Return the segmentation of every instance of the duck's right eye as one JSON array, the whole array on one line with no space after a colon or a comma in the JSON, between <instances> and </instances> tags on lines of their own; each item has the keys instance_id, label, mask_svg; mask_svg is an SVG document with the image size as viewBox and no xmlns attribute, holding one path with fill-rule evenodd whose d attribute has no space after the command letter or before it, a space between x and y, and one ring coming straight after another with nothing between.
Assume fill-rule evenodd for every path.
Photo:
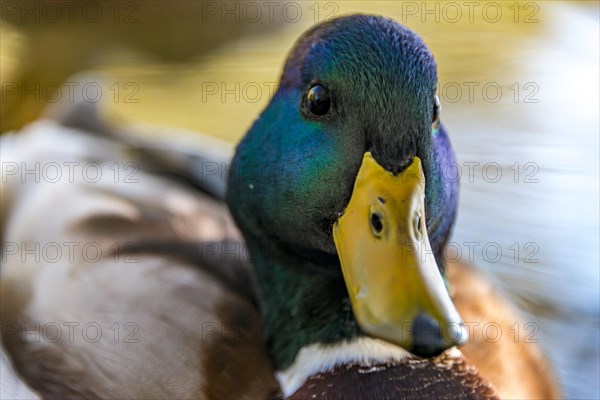
<instances>
[{"instance_id":1,"label":"duck's right eye","mask_svg":"<svg viewBox=\"0 0 600 400\"><path fill-rule=\"evenodd\" d=\"M306 107L308 111L312 114L316 116L322 116L326 115L329 111L331 106L331 101L329 93L325 87L319 84L314 84L308 91L306 95Z\"/></svg>"},{"instance_id":2,"label":"duck's right eye","mask_svg":"<svg viewBox=\"0 0 600 400\"><path fill-rule=\"evenodd\" d=\"M432 120L432 128L436 130L439 126L440 122L441 104L438 96L436 95L434 99L433 111Z\"/></svg>"}]
</instances>

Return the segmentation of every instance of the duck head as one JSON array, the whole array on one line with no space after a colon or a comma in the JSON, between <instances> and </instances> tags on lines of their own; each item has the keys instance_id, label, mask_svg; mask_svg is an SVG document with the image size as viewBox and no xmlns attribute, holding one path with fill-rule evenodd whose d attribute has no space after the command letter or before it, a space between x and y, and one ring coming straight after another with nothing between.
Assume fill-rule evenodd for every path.
<instances>
[{"instance_id":1,"label":"duck head","mask_svg":"<svg viewBox=\"0 0 600 400\"><path fill-rule=\"evenodd\" d=\"M443 280L443 250L454 219L457 202L457 184L443 174L446 167L454 161L451 145L439 120L436 65L432 54L416 34L386 17L355 15L331 20L311 28L298 41L287 59L278 90L237 148L228 179L228 205L246 240L257 272L261 304L267 327L268 340L278 368L287 366L301 346L314 342L333 342L364 334L397 344L419 356L432 356L467 339L466 332L449 296Z\"/></svg>"}]
</instances>

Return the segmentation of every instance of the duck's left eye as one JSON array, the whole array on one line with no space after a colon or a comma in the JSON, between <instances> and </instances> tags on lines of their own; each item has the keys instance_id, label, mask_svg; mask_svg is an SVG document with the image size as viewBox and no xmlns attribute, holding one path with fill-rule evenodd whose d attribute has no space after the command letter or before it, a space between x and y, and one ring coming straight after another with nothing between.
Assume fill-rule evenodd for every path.
<instances>
[{"instance_id":1,"label":"duck's left eye","mask_svg":"<svg viewBox=\"0 0 600 400\"><path fill-rule=\"evenodd\" d=\"M432 128L436 129L437 128L439 127L440 122L441 104L438 96L436 95L434 99L433 111L432 120Z\"/></svg>"},{"instance_id":2,"label":"duck's left eye","mask_svg":"<svg viewBox=\"0 0 600 400\"><path fill-rule=\"evenodd\" d=\"M326 115L329 111L331 105L331 101L329 93L325 87L319 84L316 84L309 89L306 95L306 107L313 115L318 116L322 116Z\"/></svg>"}]
</instances>

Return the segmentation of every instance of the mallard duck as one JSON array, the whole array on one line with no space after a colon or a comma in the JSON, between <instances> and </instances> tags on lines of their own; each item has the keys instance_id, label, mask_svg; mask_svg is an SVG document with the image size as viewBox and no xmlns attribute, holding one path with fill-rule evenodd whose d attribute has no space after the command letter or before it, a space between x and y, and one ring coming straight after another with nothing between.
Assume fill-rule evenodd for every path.
<instances>
[{"instance_id":1,"label":"mallard duck","mask_svg":"<svg viewBox=\"0 0 600 400\"><path fill-rule=\"evenodd\" d=\"M37 122L15 137L3 138L3 160L18 163L72 161L97 164L102 172L134 160L139 168L133 182L106 174L94 182L75 171L76 180L25 184L13 175L3 185L3 243L30 246L52 242L90 244L101 252L99 257L76 252L74 257L53 262L22 260L23 252L5 247L1 281L3 338L18 369L28 383L45 398L406 398L552 398L560 393L537 348L504 337L493 343L466 329L465 321L494 321L507 332L516 319L510 309L486 282L465 265L445 262L443 251L455 218L458 188L442 171L454 158L447 132L439 120L436 67L433 57L416 33L385 17L354 15L318 24L299 39L286 62L278 91L237 148L228 173L227 201L235 226L223 204L198 191L221 193L197 178L193 154L108 138L92 117ZM221 165L209 156L200 161Z\"/></svg>"}]
</instances>

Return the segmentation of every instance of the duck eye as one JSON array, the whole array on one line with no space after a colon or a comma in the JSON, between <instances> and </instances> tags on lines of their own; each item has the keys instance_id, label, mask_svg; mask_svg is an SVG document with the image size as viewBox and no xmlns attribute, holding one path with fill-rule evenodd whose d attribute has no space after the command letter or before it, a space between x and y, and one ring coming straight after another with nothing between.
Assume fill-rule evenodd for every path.
<instances>
[{"instance_id":1,"label":"duck eye","mask_svg":"<svg viewBox=\"0 0 600 400\"><path fill-rule=\"evenodd\" d=\"M331 104L331 100L328 92L326 88L319 84L316 84L309 89L306 96L306 106L309 111L314 115L319 116L323 116L327 114L330 108Z\"/></svg>"},{"instance_id":2,"label":"duck eye","mask_svg":"<svg viewBox=\"0 0 600 400\"><path fill-rule=\"evenodd\" d=\"M436 95L434 99L433 111L432 120L432 128L436 129L437 128L439 127L440 122L441 104L438 96Z\"/></svg>"}]
</instances>

